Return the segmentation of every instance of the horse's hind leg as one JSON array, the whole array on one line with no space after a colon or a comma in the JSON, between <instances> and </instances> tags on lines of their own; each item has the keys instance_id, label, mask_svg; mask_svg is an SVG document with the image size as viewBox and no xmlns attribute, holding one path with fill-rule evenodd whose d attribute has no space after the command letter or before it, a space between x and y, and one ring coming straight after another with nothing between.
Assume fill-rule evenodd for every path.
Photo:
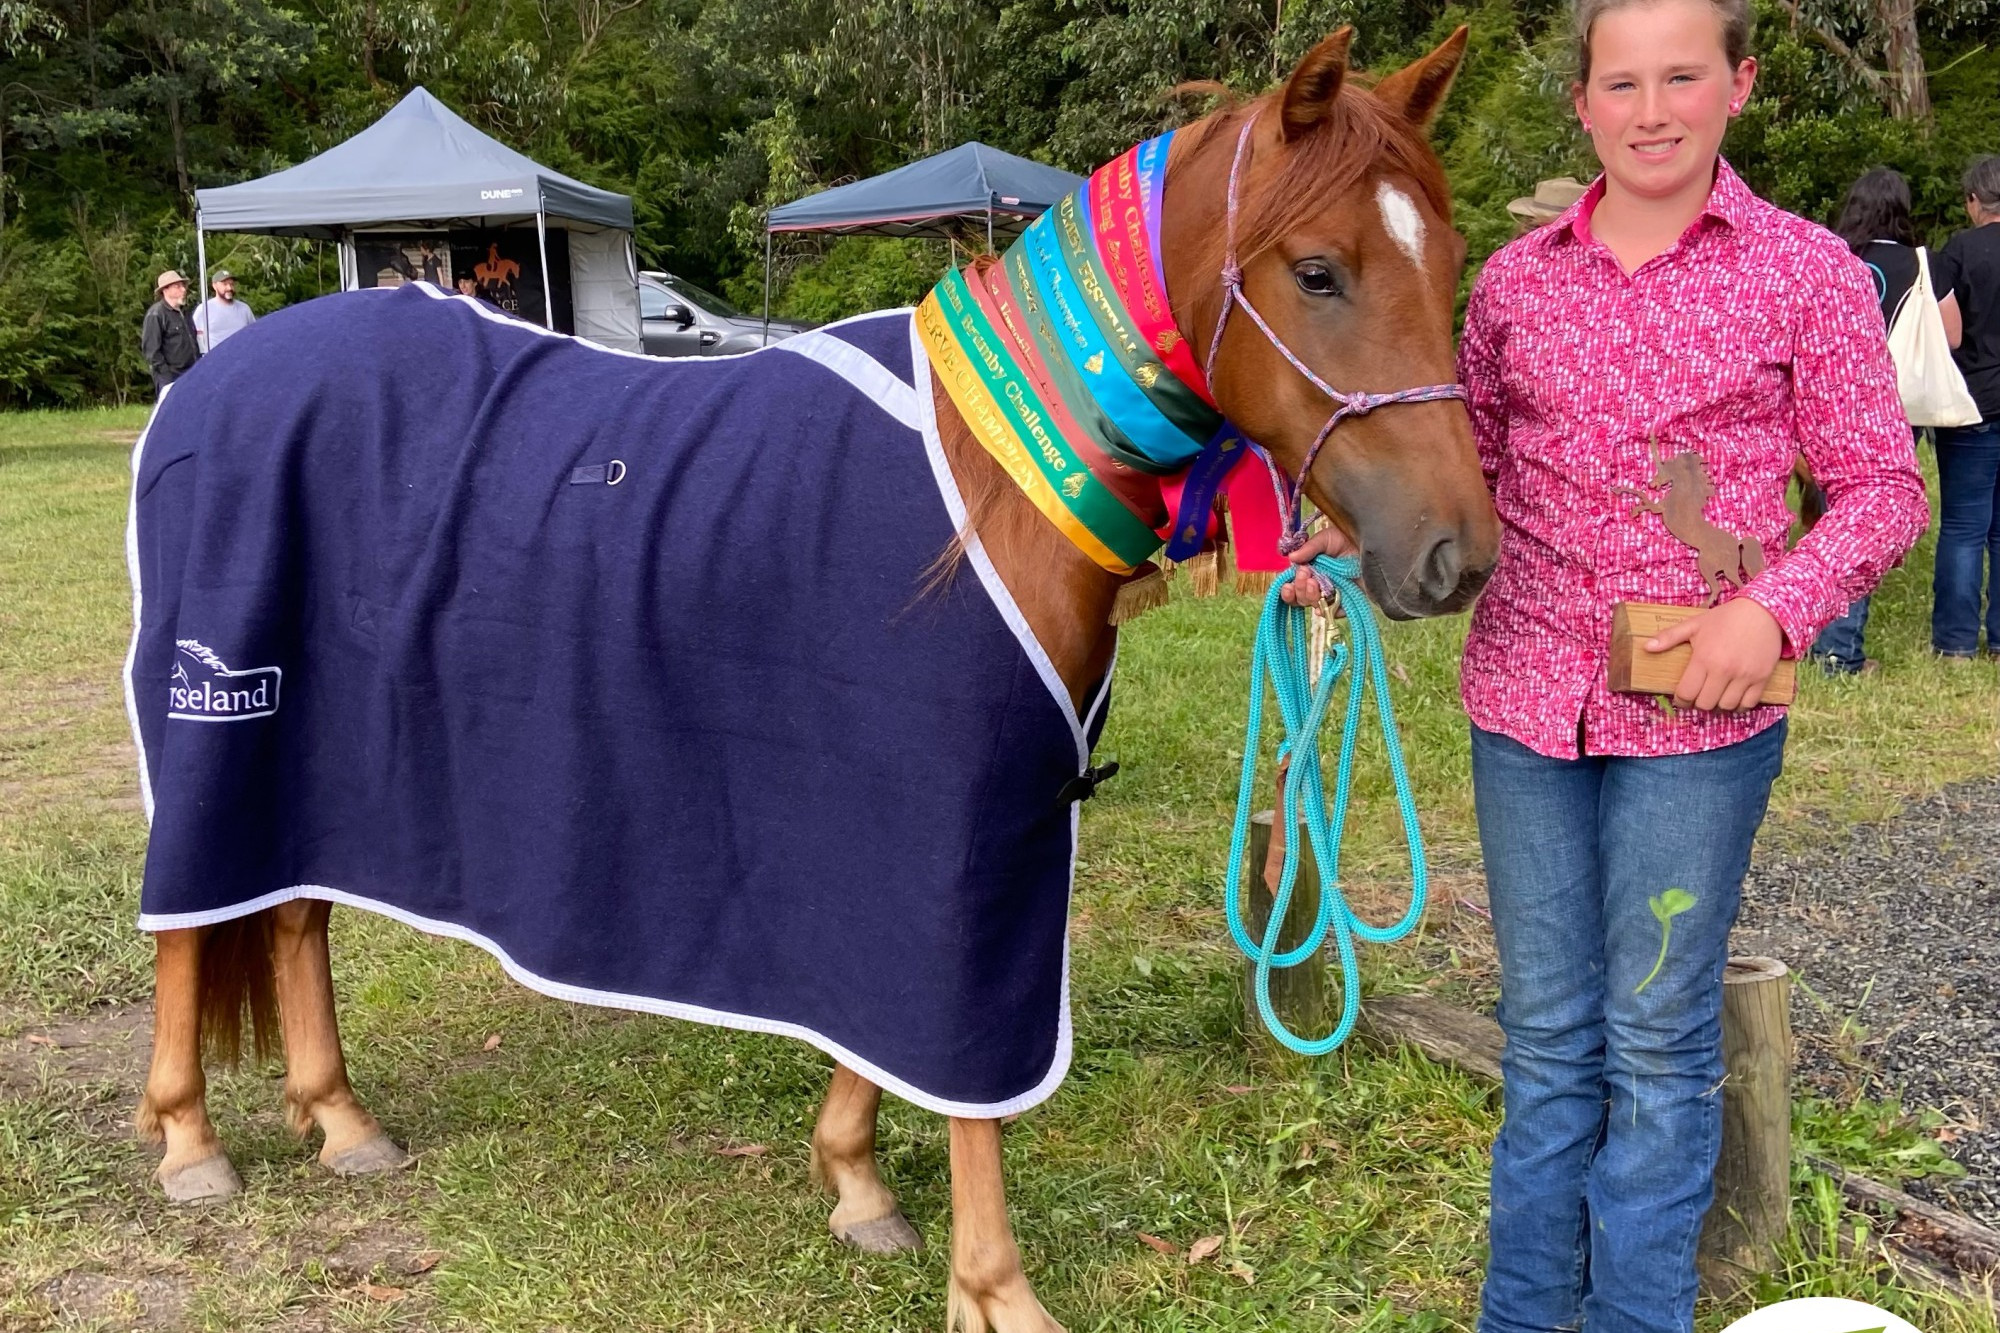
<instances>
[{"instance_id":1,"label":"horse's hind leg","mask_svg":"<svg viewBox=\"0 0 2000 1333\"><path fill-rule=\"evenodd\" d=\"M950 1120L953 1217L947 1329L977 1333L1062 1333L1061 1327L1045 1312L1027 1281L1007 1215L1002 1168L999 1120Z\"/></svg>"},{"instance_id":2,"label":"horse's hind leg","mask_svg":"<svg viewBox=\"0 0 2000 1333\"><path fill-rule=\"evenodd\" d=\"M875 1156L876 1126L882 1090L844 1066L836 1064L827 1098L819 1116L812 1140L811 1172L816 1182L839 1197L828 1226L836 1238L866 1252L884 1253L921 1248L921 1238L900 1211L895 1196L881 1181Z\"/></svg>"},{"instance_id":3,"label":"horse's hind leg","mask_svg":"<svg viewBox=\"0 0 2000 1333\"><path fill-rule=\"evenodd\" d=\"M209 1120L205 1102L205 1079L201 1059L201 963L208 927L157 932L153 1051L149 1072L136 1119L140 1135L152 1141L165 1141L166 1153L156 1175L169 1199L180 1204L220 1198L240 1192L241 1182Z\"/></svg>"},{"instance_id":4,"label":"horse's hind leg","mask_svg":"<svg viewBox=\"0 0 2000 1333\"><path fill-rule=\"evenodd\" d=\"M354 1175L396 1169L408 1163L408 1156L387 1137L374 1117L361 1106L348 1081L335 1013L328 942L329 903L299 899L272 909L275 974L287 1067L284 1095L293 1129L303 1136L317 1123L325 1137L319 1160L338 1175Z\"/></svg>"}]
</instances>

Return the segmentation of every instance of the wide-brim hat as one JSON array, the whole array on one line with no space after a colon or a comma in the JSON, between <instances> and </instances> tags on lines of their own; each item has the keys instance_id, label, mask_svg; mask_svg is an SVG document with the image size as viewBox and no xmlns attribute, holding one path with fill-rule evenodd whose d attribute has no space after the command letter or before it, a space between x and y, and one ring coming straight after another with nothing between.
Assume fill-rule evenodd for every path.
<instances>
[{"instance_id":1,"label":"wide-brim hat","mask_svg":"<svg viewBox=\"0 0 2000 1333\"><path fill-rule=\"evenodd\" d=\"M161 273L156 281L156 292L161 291L167 286L177 283L186 285L189 280L175 270L170 269Z\"/></svg>"},{"instance_id":2,"label":"wide-brim hat","mask_svg":"<svg viewBox=\"0 0 2000 1333\"><path fill-rule=\"evenodd\" d=\"M1559 217L1586 194L1591 187L1570 177L1561 177L1538 182L1532 195L1514 199L1507 204L1509 214L1522 221L1536 224L1545 223Z\"/></svg>"}]
</instances>

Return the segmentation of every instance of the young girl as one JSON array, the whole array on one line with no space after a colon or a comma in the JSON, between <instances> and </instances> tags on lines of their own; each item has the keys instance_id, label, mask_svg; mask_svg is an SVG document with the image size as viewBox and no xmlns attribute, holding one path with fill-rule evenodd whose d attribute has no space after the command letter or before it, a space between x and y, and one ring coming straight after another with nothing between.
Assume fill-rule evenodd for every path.
<instances>
[{"instance_id":1,"label":"young girl","mask_svg":"<svg viewBox=\"0 0 2000 1333\"><path fill-rule=\"evenodd\" d=\"M1605 170L1575 207L1492 256L1470 297L1459 367L1504 534L1498 568L1475 610L1463 661L1462 697L1470 718L1475 802L1502 970L1505 1122L1493 1149L1489 1254L1481 1333L1587 1329L1589 1333L1684 1333L1693 1326L1696 1245L1710 1201L1721 1126L1720 985L1742 880L1783 752L1785 710L1757 702L1780 657L1799 654L1913 544L1929 519L1869 271L1838 237L1757 199L1717 153L1726 128L1752 92L1748 0L1578 0L1576 110ZM1704 516L1728 533L1762 543L1763 571L1746 559L1741 591L1647 643L1648 650L1693 645L1671 708L1606 686L1613 605L1627 600L1705 606L1711 598L1695 553L1634 501L1654 496L1658 460L1693 452L1714 486ZM1795 453L1803 453L1829 498L1825 518L1789 553L1785 490ZM1346 544L1335 536L1312 544L1298 558Z\"/></svg>"}]
</instances>

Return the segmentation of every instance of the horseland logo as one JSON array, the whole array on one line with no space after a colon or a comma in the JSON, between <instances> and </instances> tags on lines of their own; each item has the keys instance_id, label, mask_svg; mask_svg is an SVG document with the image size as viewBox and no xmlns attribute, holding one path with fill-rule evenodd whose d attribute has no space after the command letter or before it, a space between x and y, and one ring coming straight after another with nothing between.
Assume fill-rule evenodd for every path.
<instances>
[{"instance_id":1,"label":"horseland logo","mask_svg":"<svg viewBox=\"0 0 2000 1333\"><path fill-rule=\"evenodd\" d=\"M268 717L279 708L282 670L276 666L232 670L212 650L194 639L179 639L169 687L169 718L196 721L234 721Z\"/></svg>"}]
</instances>

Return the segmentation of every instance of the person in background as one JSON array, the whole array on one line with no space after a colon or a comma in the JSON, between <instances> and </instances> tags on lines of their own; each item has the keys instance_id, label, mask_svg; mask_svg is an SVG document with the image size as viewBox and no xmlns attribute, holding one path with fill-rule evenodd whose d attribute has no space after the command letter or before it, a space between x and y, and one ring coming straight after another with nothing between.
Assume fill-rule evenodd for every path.
<instances>
[{"instance_id":1,"label":"person in background","mask_svg":"<svg viewBox=\"0 0 2000 1333\"><path fill-rule=\"evenodd\" d=\"M193 316L193 323L203 354L211 352L229 337L249 326L256 318L248 303L235 297L235 276L228 269L219 269L212 278L213 296L203 302Z\"/></svg>"},{"instance_id":2,"label":"person in background","mask_svg":"<svg viewBox=\"0 0 2000 1333\"><path fill-rule=\"evenodd\" d=\"M1941 517L1935 557L1932 647L1946 659L1972 660L1978 653L1983 583L1987 653L2000 653L2000 224L2000 156L1985 156L1968 167L1962 181L1970 229L1954 235L1937 256L1932 269L1949 343L1982 420L1971 427L1939 427L1936 434Z\"/></svg>"},{"instance_id":3,"label":"person in background","mask_svg":"<svg viewBox=\"0 0 2000 1333\"><path fill-rule=\"evenodd\" d=\"M186 372L201 355L194 328L184 307L189 283L176 271L170 269L161 273L156 282L157 299L146 312L142 327L142 353L150 366L156 391L162 390Z\"/></svg>"},{"instance_id":4,"label":"person in background","mask_svg":"<svg viewBox=\"0 0 2000 1333\"><path fill-rule=\"evenodd\" d=\"M420 251L416 266L415 277L440 288L444 287L443 260L437 253L433 242L427 240L420 243Z\"/></svg>"},{"instance_id":5,"label":"person in background","mask_svg":"<svg viewBox=\"0 0 2000 1333\"><path fill-rule=\"evenodd\" d=\"M1919 274L1911 192L1905 177L1892 170L1878 167L1863 174L1852 184L1836 216L1833 230L1868 267L1887 329L1903 301L1910 294ZM1865 656L1864 637L1870 598L1862 596L1820 634L1810 648L1810 657L1831 674L1867 674L1877 670L1880 663ZM1801 473L1802 511L1809 516L1825 512L1824 492L1807 476Z\"/></svg>"},{"instance_id":6,"label":"person in background","mask_svg":"<svg viewBox=\"0 0 2000 1333\"><path fill-rule=\"evenodd\" d=\"M1559 177L1538 182L1532 194L1512 200L1506 206L1507 212L1515 220L1517 236L1557 219L1588 192L1588 186L1570 177Z\"/></svg>"}]
</instances>

